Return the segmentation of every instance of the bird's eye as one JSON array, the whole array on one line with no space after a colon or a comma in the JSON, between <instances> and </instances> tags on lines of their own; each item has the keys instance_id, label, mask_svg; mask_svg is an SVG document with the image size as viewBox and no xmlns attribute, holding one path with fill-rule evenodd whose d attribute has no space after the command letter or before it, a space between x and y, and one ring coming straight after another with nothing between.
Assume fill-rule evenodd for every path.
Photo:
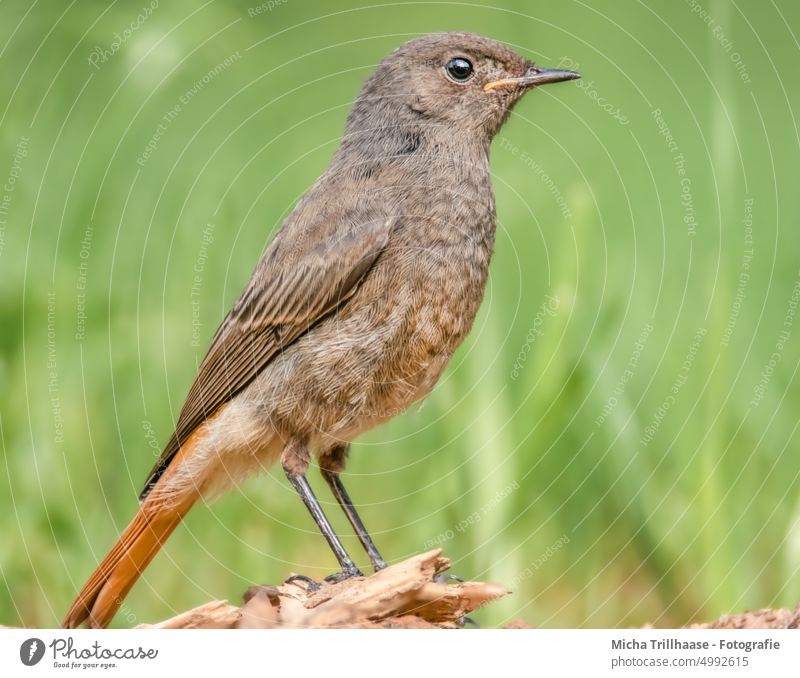
<instances>
[{"instance_id":1,"label":"bird's eye","mask_svg":"<svg viewBox=\"0 0 800 678\"><path fill-rule=\"evenodd\" d=\"M468 59L461 57L457 57L448 61L445 67L446 71L450 77L457 82L464 82L470 79L474 73L472 64Z\"/></svg>"}]
</instances>

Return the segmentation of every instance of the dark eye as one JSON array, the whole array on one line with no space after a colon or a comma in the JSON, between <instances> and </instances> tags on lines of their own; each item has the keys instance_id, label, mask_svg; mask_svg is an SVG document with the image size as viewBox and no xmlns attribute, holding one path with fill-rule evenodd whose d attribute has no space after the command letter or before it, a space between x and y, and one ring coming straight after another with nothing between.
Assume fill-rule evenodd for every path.
<instances>
[{"instance_id":1,"label":"dark eye","mask_svg":"<svg viewBox=\"0 0 800 678\"><path fill-rule=\"evenodd\" d=\"M461 57L457 57L448 61L445 68L449 76L454 80L458 82L464 82L470 79L474 73L472 64L468 59Z\"/></svg>"}]
</instances>

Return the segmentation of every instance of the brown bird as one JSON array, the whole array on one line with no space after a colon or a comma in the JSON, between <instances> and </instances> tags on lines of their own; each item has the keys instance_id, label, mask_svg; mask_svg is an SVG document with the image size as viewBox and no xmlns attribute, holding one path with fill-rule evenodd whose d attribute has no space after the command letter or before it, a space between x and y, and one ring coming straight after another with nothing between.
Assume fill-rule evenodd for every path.
<instances>
[{"instance_id":1,"label":"brown bird","mask_svg":"<svg viewBox=\"0 0 800 678\"><path fill-rule=\"evenodd\" d=\"M63 621L64 627L106 627L138 577L191 507L199 500L223 492L246 474L269 467L278 459L338 559L342 578L361 574L335 534L305 477L313 454L376 570L386 566L340 481L350 442L359 434L396 415L427 394L470 329L483 296L495 237L495 204L490 179L489 144L518 100L535 86L581 77L576 72L542 69L500 43L471 33L440 33L410 41L388 56L365 82L347 120L343 139L327 170L298 203L263 254L247 286L218 329L188 395L174 433L146 482L137 514L82 589Z\"/></svg>"}]
</instances>

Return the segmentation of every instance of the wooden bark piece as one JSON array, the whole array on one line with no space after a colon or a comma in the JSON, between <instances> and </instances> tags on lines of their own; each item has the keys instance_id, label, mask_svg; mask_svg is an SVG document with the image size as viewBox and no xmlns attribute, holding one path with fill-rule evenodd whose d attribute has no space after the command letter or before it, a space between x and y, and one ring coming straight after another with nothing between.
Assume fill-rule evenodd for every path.
<instances>
[{"instance_id":1,"label":"wooden bark piece","mask_svg":"<svg viewBox=\"0 0 800 678\"><path fill-rule=\"evenodd\" d=\"M366 578L354 578L333 584L325 584L317 591L310 591L304 583L294 582L275 587L255 587L250 591L239 626L248 628L303 627L344 627L367 628L377 627L410 628L455 627L458 619L488 602L507 594L506 589L497 585L474 582L455 584L436 583L431 580L450 566L449 560L441 556L441 548L412 557Z\"/></svg>"},{"instance_id":2,"label":"wooden bark piece","mask_svg":"<svg viewBox=\"0 0 800 678\"><path fill-rule=\"evenodd\" d=\"M242 616L242 609L228 604L227 601L211 601L200 606L182 613L164 621L153 624L140 624L134 628L146 628L181 629L202 628L210 629L217 628L234 628Z\"/></svg>"}]
</instances>

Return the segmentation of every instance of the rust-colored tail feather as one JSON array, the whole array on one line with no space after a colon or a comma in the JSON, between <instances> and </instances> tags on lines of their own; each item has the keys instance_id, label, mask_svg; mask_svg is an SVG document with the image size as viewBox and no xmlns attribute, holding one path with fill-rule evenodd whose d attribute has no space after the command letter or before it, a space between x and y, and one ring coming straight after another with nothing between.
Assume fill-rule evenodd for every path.
<instances>
[{"instance_id":1,"label":"rust-colored tail feather","mask_svg":"<svg viewBox=\"0 0 800 678\"><path fill-rule=\"evenodd\" d=\"M139 510L110 551L84 585L62 622L63 628L76 628L85 622L95 628L104 628L110 623L128 593L144 570L176 527L203 493L198 485L187 486L183 483L177 485L173 482L175 474L179 472L182 465L193 453L206 434L206 425L201 425L183 445L141 504ZM213 417L207 420L206 424L212 421Z\"/></svg>"},{"instance_id":2,"label":"rust-colored tail feather","mask_svg":"<svg viewBox=\"0 0 800 678\"><path fill-rule=\"evenodd\" d=\"M178 504L156 505L146 501L111 550L85 584L67 613L62 624L63 628L75 628L87 621L92 628L103 628L109 624L127 594L151 560L194 503L193 497Z\"/></svg>"}]
</instances>

